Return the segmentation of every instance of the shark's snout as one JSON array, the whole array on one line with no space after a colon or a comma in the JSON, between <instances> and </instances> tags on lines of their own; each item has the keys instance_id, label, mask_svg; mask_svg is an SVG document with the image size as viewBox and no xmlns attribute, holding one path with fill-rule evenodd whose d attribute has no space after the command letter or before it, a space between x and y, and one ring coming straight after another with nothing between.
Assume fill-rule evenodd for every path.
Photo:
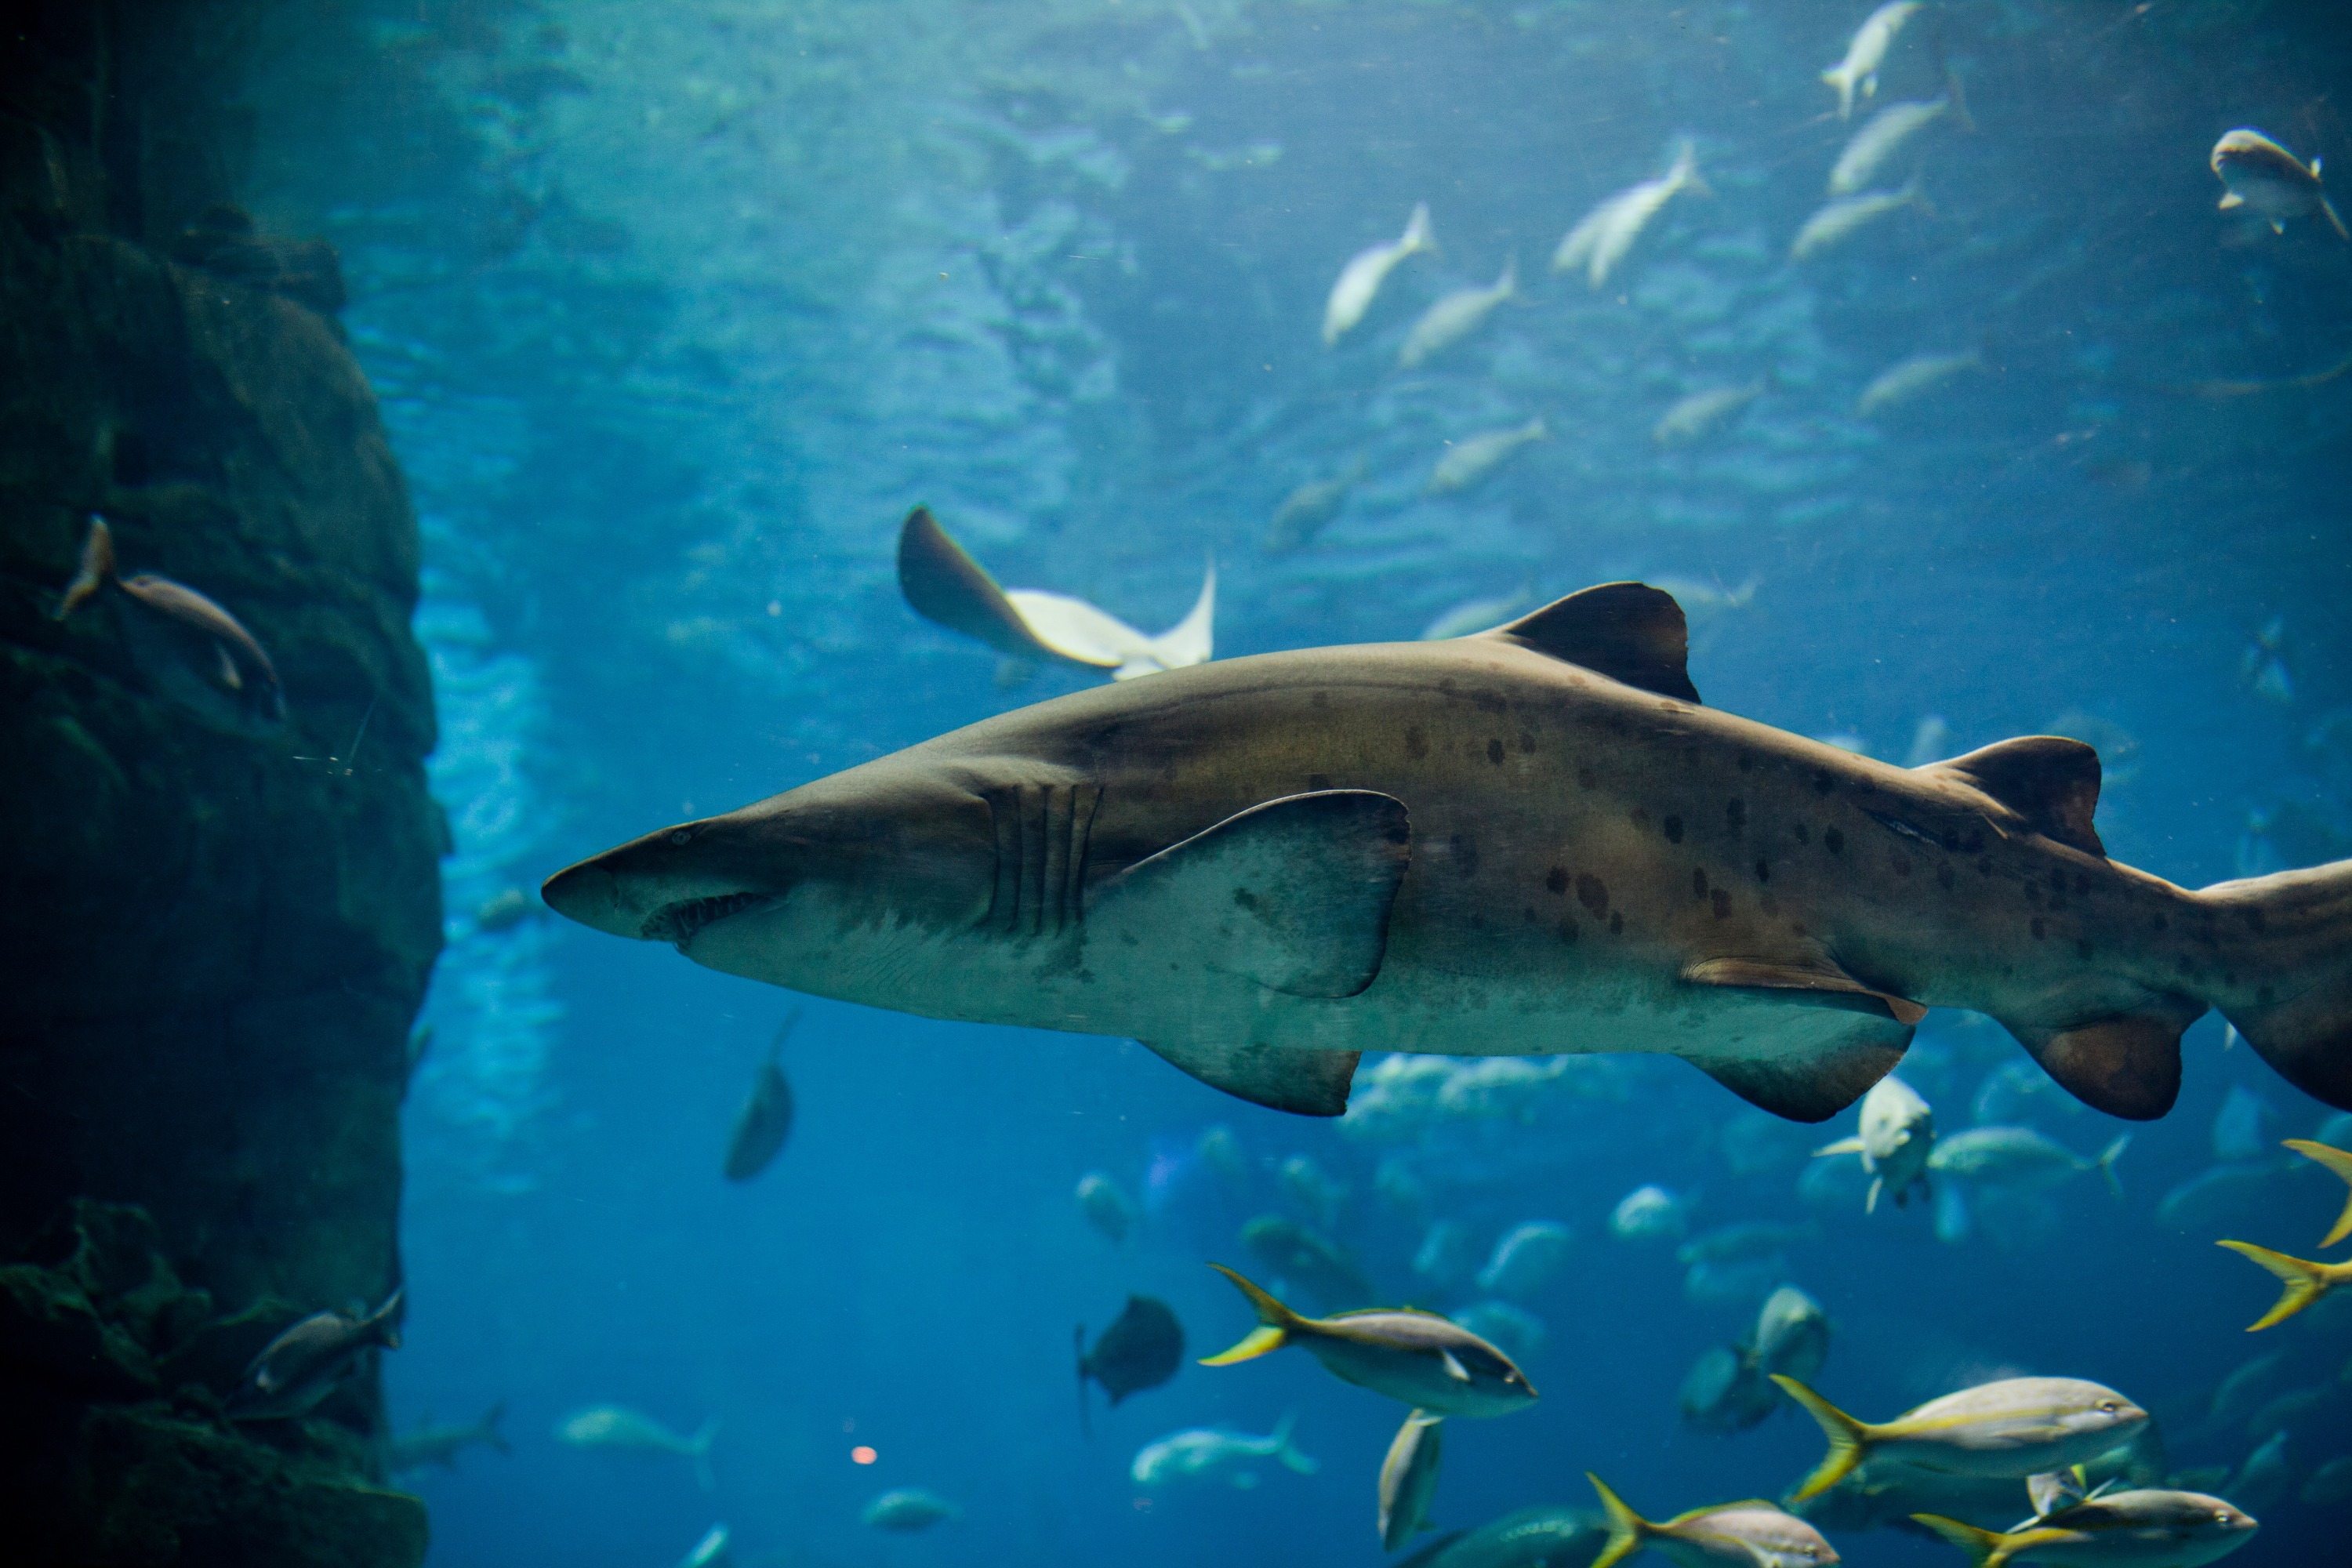
<instances>
[{"instance_id":1,"label":"shark's snout","mask_svg":"<svg viewBox=\"0 0 2352 1568\"><path fill-rule=\"evenodd\" d=\"M625 909L614 877L599 858L573 865L547 878L541 889L543 901L551 909L567 918L608 934L632 938L641 935L642 918Z\"/></svg>"},{"instance_id":2,"label":"shark's snout","mask_svg":"<svg viewBox=\"0 0 2352 1568\"><path fill-rule=\"evenodd\" d=\"M542 899L557 913L609 934L687 947L702 931L731 916L773 906L789 882L770 857L751 857L761 863L745 866L745 831L733 818L711 818L652 833L560 871L543 883Z\"/></svg>"}]
</instances>

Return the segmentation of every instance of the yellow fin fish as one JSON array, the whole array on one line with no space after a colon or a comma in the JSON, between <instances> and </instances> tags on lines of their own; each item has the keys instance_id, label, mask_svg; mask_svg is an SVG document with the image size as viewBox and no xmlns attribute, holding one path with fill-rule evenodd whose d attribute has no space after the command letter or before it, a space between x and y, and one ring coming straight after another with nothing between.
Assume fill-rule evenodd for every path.
<instances>
[{"instance_id":1,"label":"yellow fin fish","mask_svg":"<svg viewBox=\"0 0 2352 1568\"><path fill-rule=\"evenodd\" d=\"M1885 1423L1866 1423L1843 1413L1797 1379L1775 1373L1771 1379L1821 1425L1830 1448L1822 1463L1792 1495L1790 1501L1802 1501L1827 1490L1874 1453L1934 1471L2019 1480L2088 1460L2114 1447L2148 1421L2147 1412L2109 1387L2084 1380L2057 1377L2022 1377L1992 1381L1931 1400Z\"/></svg>"},{"instance_id":2,"label":"yellow fin fish","mask_svg":"<svg viewBox=\"0 0 2352 1568\"><path fill-rule=\"evenodd\" d=\"M1675 1562L1691 1565L1738 1563L1759 1568L1801 1568L1839 1563L1841 1557L1813 1525L1764 1500L1749 1500L1701 1507L1658 1524L1645 1520L1628 1506L1595 1475L1587 1473L1605 1509L1611 1533L1590 1568L1611 1568L1654 1542Z\"/></svg>"},{"instance_id":3,"label":"yellow fin fish","mask_svg":"<svg viewBox=\"0 0 2352 1568\"><path fill-rule=\"evenodd\" d=\"M1295 1342L1304 1347L1337 1376L1435 1415L1494 1416L1524 1407L1538 1397L1523 1373L1498 1348L1444 1317L1412 1310L1376 1309L1311 1320L1300 1314L1234 1270L1211 1263L1241 1290L1258 1314L1261 1325L1228 1350L1201 1362L1205 1366L1226 1366L1251 1360Z\"/></svg>"},{"instance_id":4,"label":"yellow fin fish","mask_svg":"<svg viewBox=\"0 0 2352 1568\"><path fill-rule=\"evenodd\" d=\"M2006 1531L1989 1531L1934 1513L1914 1513L1910 1517L1969 1555L1973 1568L2000 1568L2020 1560L2053 1564L2147 1563L2170 1568L2200 1568L2250 1542L2259 1523L2225 1500L2202 1493L2165 1489L2110 1491L2079 1500Z\"/></svg>"},{"instance_id":5,"label":"yellow fin fish","mask_svg":"<svg viewBox=\"0 0 2352 1568\"><path fill-rule=\"evenodd\" d=\"M2275 1304L2246 1331L2260 1331L2295 1315L2338 1287L2352 1282L2352 1260L2332 1264L2297 1258L2245 1242L2225 1239L2216 1244L2245 1256L2283 1280L2284 1286Z\"/></svg>"},{"instance_id":6,"label":"yellow fin fish","mask_svg":"<svg viewBox=\"0 0 2352 1568\"><path fill-rule=\"evenodd\" d=\"M2352 1185L2352 1153L2312 1140L2285 1140L2283 1145L2320 1164ZM2333 1226L2319 1244L2322 1247L2332 1247L2352 1233L2352 1194L2347 1194L2346 1206Z\"/></svg>"}]
</instances>

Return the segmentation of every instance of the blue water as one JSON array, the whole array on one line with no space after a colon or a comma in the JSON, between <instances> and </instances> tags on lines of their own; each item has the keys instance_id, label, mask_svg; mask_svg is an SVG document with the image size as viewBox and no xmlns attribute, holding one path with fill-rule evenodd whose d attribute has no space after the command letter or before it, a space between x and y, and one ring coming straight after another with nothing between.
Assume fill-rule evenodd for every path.
<instances>
[{"instance_id":1,"label":"blue water","mask_svg":"<svg viewBox=\"0 0 2352 1568\"><path fill-rule=\"evenodd\" d=\"M1590 1506L1589 1468L1653 1517L1791 1486L1821 1445L1794 1411L1730 1438L1687 1430L1674 1398L1692 1361L1741 1331L1753 1304L1693 1303L1671 1251L1613 1241L1609 1210L1644 1182L1698 1195L1693 1224L1812 1219L1784 1268L1835 1321L1824 1392L1871 1416L2007 1370L2095 1377L2158 1411L2178 1468L2241 1466L2263 1435L2206 1419L2218 1382L2257 1352L2287 1352L2268 1392L2322 1391L2289 1431L2290 1480L2236 1564L2317 1563L2352 1536L2352 1511L2295 1494L2352 1436L2352 1314L2326 1309L2250 1340L2272 1282L2210 1243L2226 1233L2308 1254L2342 1193L2274 1148L2328 1117L2209 1019L2192 1029L2179 1107L2129 1146L2119 1203L2092 1176L2060 1186L2010 1235L1937 1240L1932 1211L1806 1204L1807 1150L1852 1128L1766 1130L1759 1169L1732 1168L1746 1106L1677 1062L1626 1060L1522 1121L1429 1125L1395 1142L1224 1099L1127 1043L935 1023L816 1001L783 1053L801 1119L778 1164L748 1187L718 1177L729 1119L792 997L552 921L478 931L482 900L644 830L734 806L1094 678L1056 669L1004 690L992 653L912 616L891 573L898 520L921 500L1006 584L1081 595L1154 632L1178 619L1215 557L1218 656L1412 636L1462 602L1643 576L1753 594L1693 615L1692 677L1710 705L1904 761L1925 718L1946 721L1945 755L2015 733L2073 732L2107 756L2099 827L2112 856L2188 886L2347 853L2352 804L2352 670L2344 633L2352 376L2295 385L2352 355L2352 247L2309 216L2281 234L2216 210L2210 143L2241 123L2352 167L2343 109L2352 39L2329 5L2000 0L1936 6L1905 28L1876 100L1932 98L1957 73L1978 129L1923 132L1880 183L1917 169L1927 198L1801 265L1785 255L1850 132L1818 78L1869 9L1845 1L1683 6L1099 0L770 5L384 0L283 20L254 88L256 207L270 229L332 237L352 279L351 338L381 397L426 535L425 640L438 679L451 940L426 1013L436 1041L407 1106L407 1345L385 1363L396 1426L506 1403L513 1450L424 1475L438 1564L668 1564L720 1521L743 1563L1374 1563L1373 1477L1401 1410L1292 1354L1179 1377L1077 1429L1069 1337L1142 1289L1173 1303L1199 1355L1250 1326L1205 1259L1240 1263L1239 1223L1288 1207L1275 1167L1306 1152L1349 1189L1335 1227L1388 1300L1454 1309L1411 1274L1422 1226L1375 1194L1379 1162L1399 1152L1482 1247L1526 1218L1573 1228L1570 1263L1525 1304L1543 1321L1533 1411L1451 1427L1435 1519L1451 1530L1539 1502ZM1194 1425L1265 1432L1287 1410L1320 1471L1139 1497L1127 1465L1145 1441ZM1599 199L1661 171L1686 135L1714 195L1672 200L1600 290L1545 268L1559 237ZM556 1442L560 1416L611 1401L686 1431L719 1416L710 1494L682 1459L619 1463ZM1937 1014L1903 1070L1953 1132L2013 1044ZM1328 352L1317 333L1333 277L1425 200L1443 251L1400 266L1361 326ZM2217 1163L2216 1121L2232 1088L2258 1096L2264 1177L2185 1224L2160 1217L2163 1198ZM1405 329L1443 291L1488 281L1515 252L1527 294L1421 370L1393 368ZM1420 494L1445 443L1542 415L1552 437L1459 495ZM1283 496L1362 460L1361 484L1311 546L1277 558L1261 542ZM1685 392L1770 377L1759 397L1703 441L1663 450L1650 427ZM1860 391L1906 355L1974 351L1980 364L1869 418ZM857 1520L873 1494L927 1487L963 1510L928 1535L886 1538ZM1087 1226L1071 1193L1099 1169L1150 1209L1123 1246ZM2120 1127L2052 1091L2022 1117L2087 1154ZM1886 1530L1832 1537L1851 1563L1960 1562L1948 1547ZM1213 1123L1234 1129L1254 1169L1236 1191L1186 1152Z\"/></svg>"}]
</instances>

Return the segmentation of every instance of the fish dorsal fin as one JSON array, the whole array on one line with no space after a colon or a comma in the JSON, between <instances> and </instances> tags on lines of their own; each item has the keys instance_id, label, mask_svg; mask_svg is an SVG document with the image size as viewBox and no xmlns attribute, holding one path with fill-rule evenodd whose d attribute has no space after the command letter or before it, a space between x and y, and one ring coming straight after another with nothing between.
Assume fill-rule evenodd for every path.
<instances>
[{"instance_id":1,"label":"fish dorsal fin","mask_svg":"<svg viewBox=\"0 0 2352 1568\"><path fill-rule=\"evenodd\" d=\"M2103 776L2096 750L2083 742L2056 736L2028 736L2003 741L1948 761L1933 763L1918 771L1963 783L2016 813L2032 829L2054 841L2104 858L2105 851L2093 824Z\"/></svg>"},{"instance_id":2,"label":"fish dorsal fin","mask_svg":"<svg viewBox=\"0 0 2352 1568\"><path fill-rule=\"evenodd\" d=\"M1683 610L1671 595L1639 583L1620 582L1584 589L1482 636L1513 643L1657 694L1694 703L1701 700L1686 672L1687 628Z\"/></svg>"}]
</instances>

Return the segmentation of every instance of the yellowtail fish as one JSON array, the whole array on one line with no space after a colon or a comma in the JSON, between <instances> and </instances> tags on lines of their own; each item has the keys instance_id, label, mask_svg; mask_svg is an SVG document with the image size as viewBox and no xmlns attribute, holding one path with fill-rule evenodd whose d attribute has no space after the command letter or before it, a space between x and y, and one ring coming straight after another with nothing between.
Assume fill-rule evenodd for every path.
<instances>
[{"instance_id":1,"label":"yellowtail fish","mask_svg":"<svg viewBox=\"0 0 2352 1568\"><path fill-rule=\"evenodd\" d=\"M1714 387L1687 395L1673 405L1652 429L1652 440L1659 446L1675 446L1694 442L1753 402L1765 389L1765 379L1759 378L1743 386Z\"/></svg>"},{"instance_id":2,"label":"yellowtail fish","mask_svg":"<svg viewBox=\"0 0 2352 1568\"><path fill-rule=\"evenodd\" d=\"M1880 69L1892 45L1906 20L1922 7L1918 0L1896 0L1875 9L1853 34L1843 59L1821 73L1821 79L1838 92L1840 121L1849 120L1857 93L1865 98L1874 95Z\"/></svg>"},{"instance_id":3,"label":"yellowtail fish","mask_svg":"<svg viewBox=\"0 0 2352 1568\"><path fill-rule=\"evenodd\" d=\"M1526 445L1549 438L1544 418L1538 415L1524 426L1471 436L1453 444L1433 468L1423 491L1426 496L1450 493L1471 488L1490 475Z\"/></svg>"},{"instance_id":4,"label":"yellowtail fish","mask_svg":"<svg viewBox=\"0 0 2352 1568\"><path fill-rule=\"evenodd\" d=\"M1829 177L1827 191L1831 196L1849 196L1866 191L1875 174L1914 136L1958 107L1958 98L1949 94L1937 100L1899 101L1884 106L1848 141ZM1964 108L1957 118L1966 124Z\"/></svg>"},{"instance_id":5,"label":"yellowtail fish","mask_svg":"<svg viewBox=\"0 0 2352 1568\"><path fill-rule=\"evenodd\" d=\"M1905 1206L1912 1187L1931 1197L1927 1178L1928 1164L1935 1147L1933 1111L1926 1100L1892 1073L1872 1088L1861 1103L1858 1135L1832 1142L1814 1152L1816 1157L1859 1153L1865 1171L1874 1177L1865 1200L1865 1214L1873 1213L1883 1192L1891 1191L1898 1206Z\"/></svg>"},{"instance_id":6,"label":"yellowtail fish","mask_svg":"<svg viewBox=\"0 0 2352 1568\"><path fill-rule=\"evenodd\" d=\"M1656 1524L1639 1516L1595 1475L1587 1473L1606 1510L1610 1531L1607 1542L1589 1568L1611 1568L1652 1545L1682 1568L1803 1568L1838 1563L1841 1557L1812 1525L1764 1500L1752 1500L1706 1506Z\"/></svg>"},{"instance_id":7,"label":"yellowtail fish","mask_svg":"<svg viewBox=\"0 0 2352 1568\"><path fill-rule=\"evenodd\" d=\"M1590 286L1597 290L1664 205L1682 191L1713 195L1697 173L1694 144L1686 139L1678 143L1672 165L1664 175L1643 181L1606 197L1570 230L1555 251L1550 269L1556 273L1584 267Z\"/></svg>"},{"instance_id":8,"label":"yellowtail fish","mask_svg":"<svg viewBox=\"0 0 2352 1568\"><path fill-rule=\"evenodd\" d=\"M1262 1325L1223 1353L1202 1360L1201 1365L1225 1366L1250 1360L1294 1343L1301 1344L1338 1377L1437 1415L1490 1416L1507 1414L1534 1403L1538 1395L1516 1364L1496 1346L1446 1318L1409 1309L1353 1311L1322 1319L1307 1319L1232 1269L1211 1264L1238 1288L1258 1313Z\"/></svg>"},{"instance_id":9,"label":"yellowtail fish","mask_svg":"<svg viewBox=\"0 0 2352 1568\"><path fill-rule=\"evenodd\" d=\"M1841 1412L1805 1384L1783 1373L1771 1379L1815 1419L1828 1439L1829 1450L1822 1462L1792 1495L1799 1502L1825 1491L1866 1458L1881 1455L1921 1468L1990 1477L2022 1479L2086 1461L2109 1449L2149 1420L2146 1411L2109 1387L2084 1380L2055 1377L2023 1377L1994 1381L1932 1400L1883 1424L1865 1423Z\"/></svg>"},{"instance_id":10,"label":"yellowtail fish","mask_svg":"<svg viewBox=\"0 0 2352 1568\"><path fill-rule=\"evenodd\" d=\"M1406 258L1435 247L1426 203L1415 205L1404 232L1398 239L1380 242L1357 253L1344 267L1328 297L1322 330L1323 343L1329 348L1362 321L1389 273Z\"/></svg>"},{"instance_id":11,"label":"yellowtail fish","mask_svg":"<svg viewBox=\"0 0 2352 1568\"><path fill-rule=\"evenodd\" d=\"M2224 211L2244 205L2269 224L2274 233L2284 233L2286 219L2317 213L2325 216L2341 237L2352 237L2323 189L2320 160L2315 157L2307 165L2260 131L2242 127L2224 133L2210 152L2210 167L2227 187L2218 205Z\"/></svg>"},{"instance_id":12,"label":"yellowtail fish","mask_svg":"<svg viewBox=\"0 0 2352 1568\"><path fill-rule=\"evenodd\" d=\"M1454 290L1439 299L1414 322L1400 350L1398 363L1402 368L1413 368L1470 333L1501 303L1517 296L1517 262L1513 255L1493 285Z\"/></svg>"},{"instance_id":13,"label":"yellowtail fish","mask_svg":"<svg viewBox=\"0 0 2352 1568\"><path fill-rule=\"evenodd\" d=\"M2352 1185L2352 1152L2314 1141L2295 1139L2284 1141L2284 1146L2318 1163L2348 1184ZM2352 1194L2347 1194L2346 1207L2319 1245L2323 1248L2333 1246L2352 1233Z\"/></svg>"},{"instance_id":14,"label":"yellowtail fish","mask_svg":"<svg viewBox=\"0 0 2352 1568\"><path fill-rule=\"evenodd\" d=\"M1802 261L1844 240L1867 225L1895 211L1920 203L1919 183L1916 176L1900 188L1868 192L1833 198L1809 216L1791 243L1790 260Z\"/></svg>"},{"instance_id":15,"label":"yellowtail fish","mask_svg":"<svg viewBox=\"0 0 2352 1568\"><path fill-rule=\"evenodd\" d=\"M1419 1408L1409 1413L1392 1441L1380 1471L1378 1528L1383 1549L1393 1552L1427 1526L1427 1516L1440 1474L1443 1417Z\"/></svg>"},{"instance_id":16,"label":"yellowtail fish","mask_svg":"<svg viewBox=\"0 0 2352 1568\"><path fill-rule=\"evenodd\" d=\"M2284 1286L2276 1302L2263 1317L2248 1327L2250 1332L2266 1329L2297 1314L2333 1290L2352 1281L2352 1260L2330 1263L2302 1259L2241 1241L2225 1239L2216 1244L2243 1255L2283 1280Z\"/></svg>"},{"instance_id":17,"label":"yellowtail fish","mask_svg":"<svg viewBox=\"0 0 2352 1568\"><path fill-rule=\"evenodd\" d=\"M156 693L211 729L232 734L268 735L282 728L288 715L280 681L268 655L244 624L208 596L176 581L147 573L127 578L120 576L112 532L104 519L92 513L75 578L68 584L51 618L61 623L85 605L99 603L108 612L141 677Z\"/></svg>"},{"instance_id":18,"label":"yellowtail fish","mask_svg":"<svg viewBox=\"0 0 2352 1568\"><path fill-rule=\"evenodd\" d=\"M918 506L904 520L897 562L903 597L917 615L978 640L1013 659L1046 658L1110 671L1117 680L1206 662L1212 658L1216 574L1212 562L1194 607L1177 626L1155 637L1142 632L1088 603L1054 592L1003 589L938 523L927 508Z\"/></svg>"},{"instance_id":19,"label":"yellowtail fish","mask_svg":"<svg viewBox=\"0 0 2352 1568\"><path fill-rule=\"evenodd\" d=\"M1915 355L1890 367L1874 378L1856 399L1855 416L1867 418L1885 409L1916 397L1965 371L1982 368L1981 355L1975 350L1953 353Z\"/></svg>"},{"instance_id":20,"label":"yellowtail fish","mask_svg":"<svg viewBox=\"0 0 2352 1568\"><path fill-rule=\"evenodd\" d=\"M1966 1553L1974 1568L2004 1568L2012 1561L2029 1561L2065 1568L2200 1568L2246 1545L2258 1528L2258 1521L2224 1500L2198 1492L2153 1489L2108 1492L2079 1500L2005 1531L1989 1531L1933 1513L1914 1513L1911 1518Z\"/></svg>"}]
</instances>

